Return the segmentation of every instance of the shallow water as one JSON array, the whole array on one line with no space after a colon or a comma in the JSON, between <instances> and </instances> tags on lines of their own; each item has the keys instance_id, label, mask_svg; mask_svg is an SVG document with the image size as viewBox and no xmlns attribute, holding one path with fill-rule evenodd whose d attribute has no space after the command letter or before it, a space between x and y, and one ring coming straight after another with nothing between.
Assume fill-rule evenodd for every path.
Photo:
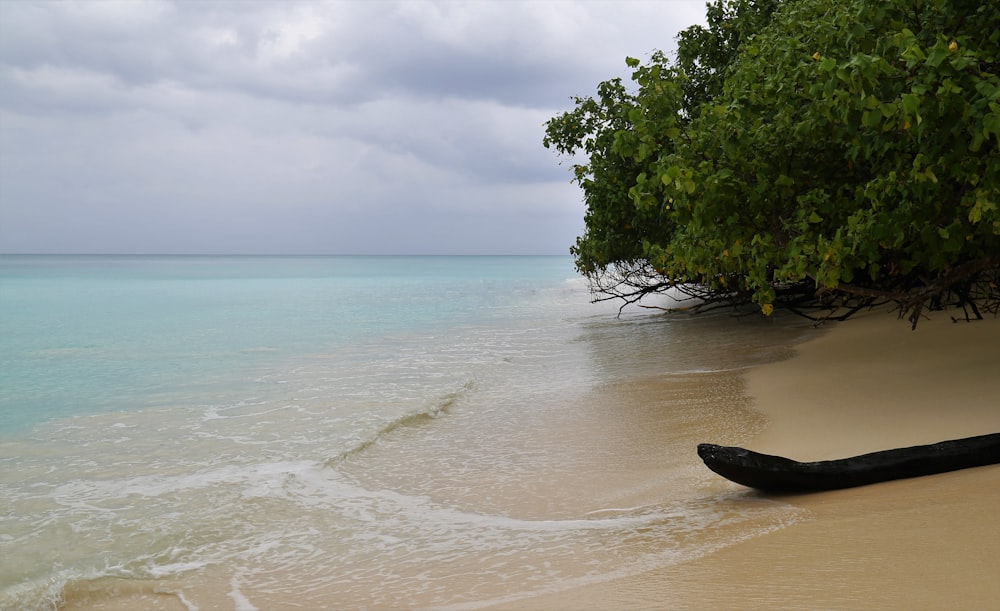
<instances>
[{"instance_id":1,"label":"shallow water","mask_svg":"<svg viewBox=\"0 0 1000 611\"><path fill-rule=\"evenodd\" d=\"M797 321L722 316L680 317L594 305L566 257L3 257L0 261L0 344L3 432L0 442L0 490L9 507L0 526L0 608L38 609L136 602L168 608L471 608L669 565L795 521L797 511L780 503L740 500L738 512L723 485L698 465L692 448L699 441L739 442L761 426L742 387L742 368L788 356L791 345L812 330Z\"/></svg>"}]
</instances>

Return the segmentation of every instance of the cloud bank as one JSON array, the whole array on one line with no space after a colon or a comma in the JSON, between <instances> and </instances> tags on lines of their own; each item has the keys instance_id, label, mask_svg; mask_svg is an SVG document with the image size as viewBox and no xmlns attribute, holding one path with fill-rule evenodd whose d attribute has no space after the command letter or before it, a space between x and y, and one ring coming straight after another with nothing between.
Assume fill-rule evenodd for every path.
<instances>
[{"instance_id":1,"label":"cloud bank","mask_svg":"<svg viewBox=\"0 0 1000 611\"><path fill-rule=\"evenodd\" d=\"M567 171L541 144L544 120L572 106L571 96L592 94L598 81L627 74L624 56L646 57L655 49L671 50L676 32L704 18L702 1L352 2L8 2L0 4L0 252L157 253L363 253L410 254L564 253L582 229L583 206Z\"/></svg>"}]
</instances>

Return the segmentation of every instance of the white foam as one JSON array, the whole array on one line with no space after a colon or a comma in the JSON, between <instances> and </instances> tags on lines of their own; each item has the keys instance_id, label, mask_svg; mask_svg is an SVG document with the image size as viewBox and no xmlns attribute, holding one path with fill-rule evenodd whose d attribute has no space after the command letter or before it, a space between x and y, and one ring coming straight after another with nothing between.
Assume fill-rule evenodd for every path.
<instances>
[{"instance_id":1,"label":"white foam","mask_svg":"<svg viewBox=\"0 0 1000 611\"><path fill-rule=\"evenodd\" d=\"M304 461L291 461L245 465L232 465L177 475L127 475L121 478L102 480L78 480L59 485L50 494L57 503L70 506L78 506L99 511L103 510L91 504L134 495L145 497L159 497L227 483L261 485L291 475L302 473L316 468L316 463Z\"/></svg>"},{"instance_id":2,"label":"white foam","mask_svg":"<svg viewBox=\"0 0 1000 611\"><path fill-rule=\"evenodd\" d=\"M228 595L234 602L235 607L235 611L258 611L258 608L252 604L246 596L241 592L239 580L237 577L233 577L230 582L231 589Z\"/></svg>"},{"instance_id":3,"label":"white foam","mask_svg":"<svg viewBox=\"0 0 1000 611\"><path fill-rule=\"evenodd\" d=\"M194 603L188 600L184 595L183 591L177 591L170 592L175 595L184 607L189 611L200 611L200 608Z\"/></svg>"},{"instance_id":4,"label":"white foam","mask_svg":"<svg viewBox=\"0 0 1000 611\"><path fill-rule=\"evenodd\" d=\"M188 561L184 562L179 562L164 564L156 564L150 563L146 565L145 570L151 578L162 578L181 574L192 571L204 569L207 564L203 561Z\"/></svg>"}]
</instances>

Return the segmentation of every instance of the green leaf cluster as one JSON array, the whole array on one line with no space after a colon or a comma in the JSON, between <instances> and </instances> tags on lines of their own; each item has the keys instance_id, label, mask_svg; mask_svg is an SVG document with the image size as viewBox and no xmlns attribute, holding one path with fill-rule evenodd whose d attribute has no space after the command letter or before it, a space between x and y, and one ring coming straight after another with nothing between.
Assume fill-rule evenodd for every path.
<instances>
[{"instance_id":1,"label":"green leaf cluster","mask_svg":"<svg viewBox=\"0 0 1000 611\"><path fill-rule=\"evenodd\" d=\"M694 26L681 34L676 65L657 53L648 63L626 60L634 70L631 90L618 80L600 84L598 99L578 98L576 109L548 122L545 143L563 154L585 154L575 173L587 203L586 232L573 249L578 268L594 280L611 268L643 262L651 272L644 279L627 278L641 292L644 287L697 285L713 297L756 302L767 312L808 288L812 300L836 295L894 299L915 318L924 304L954 293L961 302L983 272L1000 266L1000 4L955 0L792 0L765 2L719 0L709 7L708 27ZM621 277L596 289L621 294Z\"/></svg>"},{"instance_id":2,"label":"green leaf cluster","mask_svg":"<svg viewBox=\"0 0 1000 611\"><path fill-rule=\"evenodd\" d=\"M599 84L596 97L575 98L576 108L547 121L544 145L564 155L573 156L573 180L583 191L587 207L585 221L587 231L572 249L579 270L588 276L617 263L640 260L644 257L643 242L651 238L665 240L670 236L666 215L656 206L636 206L636 199L642 199L647 178L654 170L654 164L663 150L672 149L669 135L678 133L676 127L681 93L676 71L668 66L665 56L656 52L647 65L639 67L639 60L628 58L627 62L636 69L634 79L642 85L638 92L628 90L619 78Z\"/></svg>"}]
</instances>

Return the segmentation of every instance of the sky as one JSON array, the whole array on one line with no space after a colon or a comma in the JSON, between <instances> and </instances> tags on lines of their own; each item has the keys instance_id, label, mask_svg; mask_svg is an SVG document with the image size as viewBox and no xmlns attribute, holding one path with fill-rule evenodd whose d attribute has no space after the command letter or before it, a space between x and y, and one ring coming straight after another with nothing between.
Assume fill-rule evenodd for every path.
<instances>
[{"instance_id":1,"label":"sky","mask_svg":"<svg viewBox=\"0 0 1000 611\"><path fill-rule=\"evenodd\" d=\"M0 4L0 253L325 254L565 254L583 229L582 193L570 181L569 163L541 145L546 120L573 107L572 96L593 95L600 80L629 76L625 56L646 59L657 48L671 55L678 31L704 20L705 0L368 1L245 1L3 0Z\"/></svg>"}]
</instances>

